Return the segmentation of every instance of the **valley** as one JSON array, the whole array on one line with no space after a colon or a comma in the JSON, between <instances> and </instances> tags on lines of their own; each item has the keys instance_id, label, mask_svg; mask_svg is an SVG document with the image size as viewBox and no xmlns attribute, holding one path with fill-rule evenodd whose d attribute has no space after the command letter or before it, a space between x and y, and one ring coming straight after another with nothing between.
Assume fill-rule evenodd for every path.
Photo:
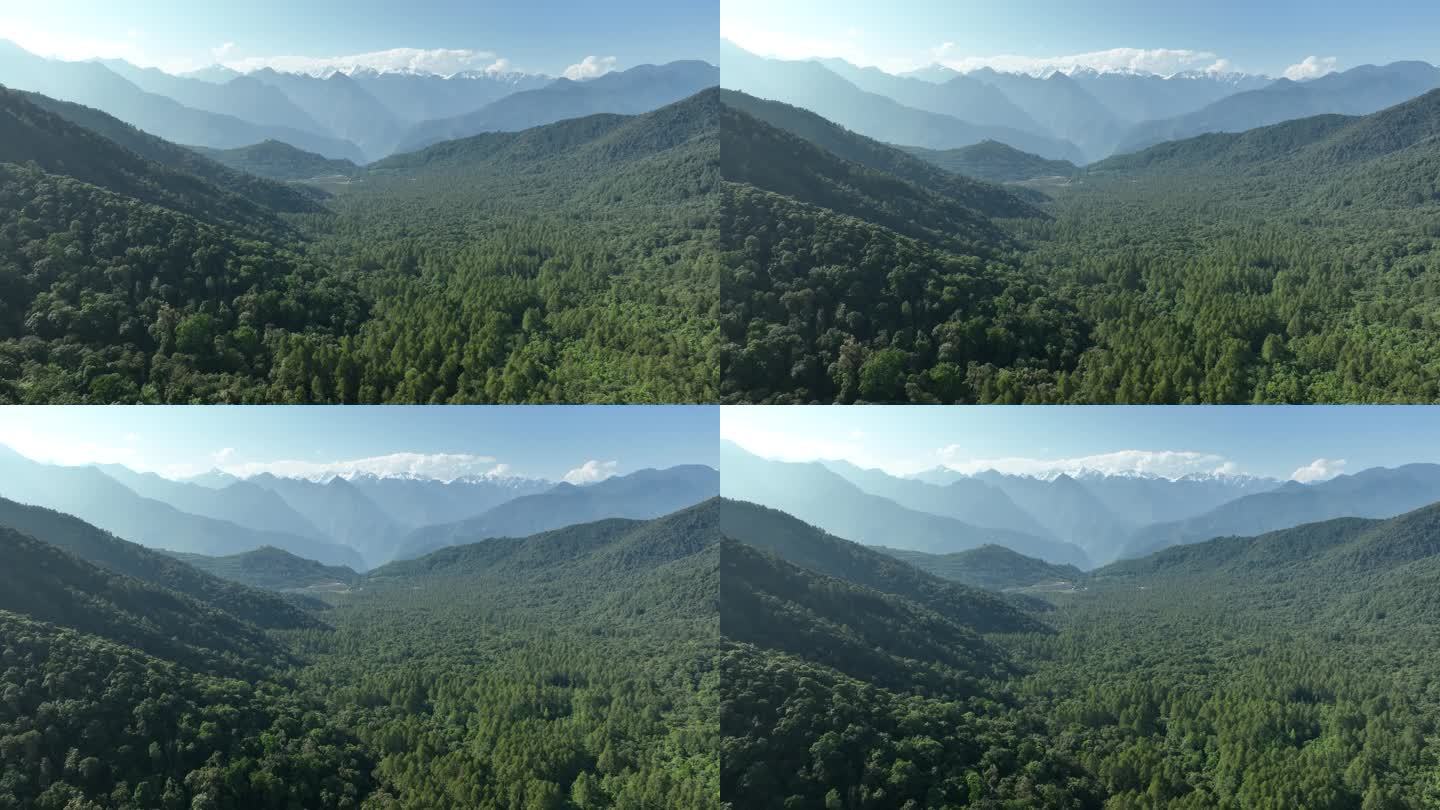
<instances>
[{"instance_id":1,"label":"valley","mask_svg":"<svg viewBox=\"0 0 1440 810\"><path fill-rule=\"evenodd\" d=\"M765 59L728 44L722 54L723 118L721 401L734 404L883 403L1115 404L1433 402L1437 397L1428 317L1435 264L1433 166L1440 70L1420 62L1364 66L1303 82L1212 76L1055 72L1044 78L982 70L927 81L840 62ZM1015 113L1029 114L1027 134L964 130L958 120L1024 123ZM1126 115L1155 116L1126 134L1114 110L1139 104ZM1047 146L1033 140L1068 133L1087 145ZM1190 104L1197 112L1162 117L1161 101Z\"/></svg>"},{"instance_id":2,"label":"valley","mask_svg":"<svg viewBox=\"0 0 1440 810\"><path fill-rule=\"evenodd\" d=\"M639 421L663 433L668 418L679 435L656 441L624 437L636 458L689 457L704 463L713 451L712 411L591 410L559 419L545 411L457 414L444 426L407 426L401 411L263 409L256 434L231 410L181 408L153 416L109 408L93 416L104 428L142 434L162 421L198 440L220 419L240 441L221 458L263 458L261 473L238 462L200 473L209 454L170 440L137 438L139 469L110 461L69 465L41 462L8 448L0 480L0 807L175 808L718 808L719 594L718 473L701 462L631 470L614 461L549 470L583 448L600 452ZM341 423L346 443L373 442L354 426L388 419L392 434L439 436L448 453L395 452L369 458L265 456L271 433L284 432L282 447ZM445 526L444 540L424 552L402 553L409 525L422 520ZM26 425L46 448L67 446L32 410ZM526 439L508 439L498 431L529 419ZM472 452L478 442L510 462ZM188 465L184 476L164 466L176 458ZM522 477L509 464L550 474Z\"/></svg>"},{"instance_id":3,"label":"valley","mask_svg":"<svg viewBox=\"0 0 1440 810\"><path fill-rule=\"evenodd\" d=\"M1268 455L1295 440L1381 447L1411 441L1405 427L1358 424L1396 409L1359 408L1325 417L1362 435L1326 440L1269 409L1231 408L1223 427L1189 410L1130 408L1112 416L1074 415L1081 409L927 409L845 409L845 418L783 409L725 408L721 435L770 437L791 459L764 462L734 444L722 452L721 550L721 793L737 807L1426 808L1440 801L1435 578L1440 562L1440 493L1421 484L1433 467L1404 464L1300 481L1241 474L1177 474L1189 466L1234 463L1245 441L1265 441ZM1191 510L1197 538L1153 552L1109 545L1122 558L1107 563L1093 542L1081 543L1096 561L1078 567L963 535L939 549L898 519L883 542L844 509L809 511L808 492L833 505L860 497L820 483L828 470L841 470L861 490L919 498L925 487L986 487L981 498L943 497L958 521L994 521L1022 504L1060 536L1095 537L1081 520L1096 508L1127 521ZM867 466L857 456L903 459L915 435L945 442L947 424L975 447L1001 442L1000 473L959 452L929 471L914 449L904 476ZM1181 441L1224 447L1211 456L1158 448L1042 457L1030 448L1089 446L1094 436L1150 435L1162 423ZM1307 512L1276 508L1275 500L1327 504ZM828 446L832 458L803 462L804 447ZM1118 472L1119 465L1172 465L1165 470ZM1082 511L1067 511L1081 490L1090 498ZM1060 474L1020 473L1046 465ZM1070 432L1085 421L1093 435Z\"/></svg>"},{"instance_id":4,"label":"valley","mask_svg":"<svg viewBox=\"0 0 1440 810\"><path fill-rule=\"evenodd\" d=\"M4 175L0 227L0 403L316 403L697 402L714 398L714 267L719 149L714 65L693 60L641 66L589 79L354 71L320 77L268 69L215 82L117 63L47 61L6 43L0 63L0 172ZM451 121L458 111L485 113L427 129L414 115ZM308 126L309 138L251 119ZM407 125L437 134L405 135ZM320 132L349 145L334 149Z\"/></svg>"}]
</instances>

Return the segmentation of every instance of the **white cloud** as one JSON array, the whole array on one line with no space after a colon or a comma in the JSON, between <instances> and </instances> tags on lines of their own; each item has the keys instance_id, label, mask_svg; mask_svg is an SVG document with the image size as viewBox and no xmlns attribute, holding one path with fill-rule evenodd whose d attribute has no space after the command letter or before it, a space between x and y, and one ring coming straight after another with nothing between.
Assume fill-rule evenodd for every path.
<instances>
[{"instance_id":1,"label":"white cloud","mask_svg":"<svg viewBox=\"0 0 1440 810\"><path fill-rule=\"evenodd\" d=\"M440 454L394 453L386 455L350 460L330 461L283 460L224 465L217 465L220 469L243 478L267 472L278 476L323 480L335 477L352 477L358 474L371 474L383 477L394 476L407 476L448 481L463 477L502 477L510 473L509 465L498 464L494 457L468 454Z\"/></svg>"},{"instance_id":2,"label":"white cloud","mask_svg":"<svg viewBox=\"0 0 1440 810\"><path fill-rule=\"evenodd\" d=\"M510 60L503 58L498 58L491 64L484 69L485 73L493 75L508 73L512 71L512 66Z\"/></svg>"},{"instance_id":3,"label":"white cloud","mask_svg":"<svg viewBox=\"0 0 1440 810\"><path fill-rule=\"evenodd\" d=\"M509 64L493 52L467 49L431 49L398 48L358 54L328 57L290 56L271 56L224 60L220 63L237 71L250 72L268 67L281 72L291 72L322 76L337 72L352 72L357 69L369 68L380 71L407 71L445 75L472 70L487 70L499 63Z\"/></svg>"},{"instance_id":4,"label":"white cloud","mask_svg":"<svg viewBox=\"0 0 1440 810\"><path fill-rule=\"evenodd\" d=\"M978 458L966 457L964 447L951 445L936 451L945 466L960 473L972 474L992 469L1004 473L1042 477L1052 477L1063 473L1073 475L1088 471L1109 474L1139 473L1173 479L1199 473L1232 475L1240 473L1237 464L1216 454L1185 451L1124 450L1107 453L1076 457L1048 458L1013 457Z\"/></svg>"},{"instance_id":5,"label":"white cloud","mask_svg":"<svg viewBox=\"0 0 1440 810\"><path fill-rule=\"evenodd\" d=\"M1156 74L1166 76L1182 72L1231 73L1239 70L1231 60L1207 50L1152 48L1116 48L1075 54L1037 57L1011 54L985 55L966 53L954 42L946 42L919 53L880 53L866 46L861 32L853 28L827 35L774 31L752 27L745 19L725 17L722 10L721 33L723 38L757 55L788 60L840 58L860 66L874 66L891 73L902 73L938 64L960 72L968 72L987 67L1000 71L1044 76L1057 71L1069 73L1081 68L1088 68L1103 72L1124 71Z\"/></svg>"},{"instance_id":6,"label":"white cloud","mask_svg":"<svg viewBox=\"0 0 1440 810\"><path fill-rule=\"evenodd\" d=\"M214 464L218 466L223 464L233 457L236 451L231 447L227 447L219 450L211 455L211 459Z\"/></svg>"},{"instance_id":7,"label":"white cloud","mask_svg":"<svg viewBox=\"0 0 1440 810\"><path fill-rule=\"evenodd\" d=\"M238 50L236 43L232 42L226 42L210 50L214 62L221 63L235 58Z\"/></svg>"},{"instance_id":8,"label":"white cloud","mask_svg":"<svg viewBox=\"0 0 1440 810\"><path fill-rule=\"evenodd\" d=\"M605 461L589 460L580 466L567 472L563 477L564 481L576 485L582 485L599 482L615 475L618 465L616 461Z\"/></svg>"},{"instance_id":9,"label":"white cloud","mask_svg":"<svg viewBox=\"0 0 1440 810\"><path fill-rule=\"evenodd\" d=\"M1302 81L1320 77L1336 70L1338 61L1336 57L1320 57L1311 55L1307 57L1300 62L1289 66L1283 71L1283 77L1296 81Z\"/></svg>"},{"instance_id":10,"label":"white cloud","mask_svg":"<svg viewBox=\"0 0 1440 810\"><path fill-rule=\"evenodd\" d=\"M1302 483L1309 483L1326 480L1333 478L1343 473L1346 463L1345 459L1333 459L1317 458L1309 464L1295 470L1291 476L1292 480Z\"/></svg>"},{"instance_id":11,"label":"white cloud","mask_svg":"<svg viewBox=\"0 0 1440 810\"><path fill-rule=\"evenodd\" d=\"M599 57L593 56L585 56L581 62L569 66L561 73L565 78L577 81L581 81L596 78L604 75L614 70L617 60L615 56Z\"/></svg>"},{"instance_id":12,"label":"white cloud","mask_svg":"<svg viewBox=\"0 0 1440 810\"><path fill-rule=\"evenodd\" d=\"M955 44L946 42L930 52L931 61L967 73L987 66L998 71L1044 75L1058 71L1067 73L1082 68L1090 68L1101 72L1122 71L1170 75L1184 71L1229 72L1235 69L1231 62L1210 51L1183 49L1166 49L1118 48L1068 55L1041 57L1014 55L1000 55L984 56L961 53Z\"/></svg>"}]
</instances>

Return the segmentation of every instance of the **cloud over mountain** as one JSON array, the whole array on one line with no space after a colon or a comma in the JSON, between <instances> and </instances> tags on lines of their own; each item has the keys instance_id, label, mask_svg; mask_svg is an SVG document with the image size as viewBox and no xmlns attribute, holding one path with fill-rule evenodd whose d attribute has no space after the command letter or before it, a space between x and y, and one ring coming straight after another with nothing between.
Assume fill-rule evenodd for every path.
<instances>
[{"instance_id":1,"label":"cloud over mountain","mask_svg":"<svg viewBox=\"0 0 1440 810\"><path fill-rule=\"evenodd\" d=\"M244 478L267 472L277 476L321 480L338 476L347 477L359 474L369 474L382 477L405 476L449 481L464 477L503 477L510 473L510 465L497 463L495 457L469 454L428 454L403 452L351 460L323 461L284 460L230 464L221 467L225 472Z\"/></svg>"},{"instance_id":2,"label":"cloud over mountain","mask_svg":"<svg viewBox=\"0 0 1440 810\"><path fill-rule=\"evenodd\" d=\"M958 472L970 474L992 469L1004 473L1042 477L1049 477L1061 474L1075 475L1086 471L1110 474L1138 473L1173 479L1194 474L1236 474L1238 466L1219 454L1185 451L1158 450L1124 450L1086 456L1062 458L1034 458L1020 457L974 458L965 456L965 448L959 445L950 445L940 449L939 453L945 466Z\"/></svg>"},{"instance_id":3,"label":"cloud over mountain","mask_svg":"<svg viewBox=\"0 0 1440 810\"><path fill-rule=\"evenodd\" d=\"M243 72L250 72L268 67L278 71L322 76L335 72L352 72L358 69L370 69L382 72L402 71L448 75L466 71L503 72L509 68L510 62L492 51L465 49L430 49L396 48L359 54L330 57L288 56L254 56L221 60L227 67ZM231 54L235 53L234 43L227 43L231 48Z\"/></svg>"},{"instance_id":4,"label":"cloud over mountain","mask_svg":"<svg viewBox=\"0 0 1440 810\"><path fill-rule=\"evenodd\" d=\"M1299 81L1317 78L1336 71L1338 62L1336 57L1320 57L1311 55L1307 57L1300 62L1289 66L1283 71L1283 76L1288 79Z\"/></svg>"},{"instance_id":5,"label":"cloud over mountain","mask_svg":"<svg viewBox=\"0 0 1440 810\"><path fill-rule=\"evenodd\" d=\"M615 460L608 461L588 460L583 465L569 471L564 475L563 480L571 484L580 485L599 482L615 475L619 464Z\"/></svg>"},{"instance_id":6,"label":"cloud over mountain","mask_svg":"<svg viewBox=\"0 0 1440 810\"><path fill-rule=\"evenodd\" d=\"M1333 478L1343 473L1346 465L1346 459L1333 459L1317 458L1309 464L1295 470L1291 476L1292 480L1303 483L1309 483L1326 480Z\"/></svg>"},{"instance_id":7,"label":"cloud over mountain","mask_svg":"<svg viewBox=\"0 0 1440 810\"><path fill-rule=\"evenodd\" d=\"M1121 71L1167 75L1189 71L1220 73L1235 70L1230 61L1211 51L1157 48L1116 48L1070 55L1039 57L1012 55L983 56L962 54L954 43L947 42L932 50L932 61L961 72L967 72L987 67L1000 71L1041 75L1057 71L1066 72L1086 68L1102 72Z\"/></svg>"},{"instance_id":8,"label":"cloud over mountain","mask_svg":"<svg viewBox=\"0 0 1440 810\"><path fill-rule=\"evenodd\" d=\"M614 56L599 57L591 55L586 57L580 62L569 66L561 73L565 78L578 81L596 78L614 70L617 60Z\"/></svg>"}]
</instances>

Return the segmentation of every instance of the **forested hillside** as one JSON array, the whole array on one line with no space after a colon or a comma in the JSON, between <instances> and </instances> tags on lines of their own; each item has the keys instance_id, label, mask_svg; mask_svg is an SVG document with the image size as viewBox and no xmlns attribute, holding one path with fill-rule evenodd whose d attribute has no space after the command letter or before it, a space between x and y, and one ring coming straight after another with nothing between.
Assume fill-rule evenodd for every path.
<instances>
[{"instance_id":1,"label":"forested hillside","mask_svg":"<svg viewBox=\"0 0 1440 810\"><path fill-rule=\"evenodd\" d=\"M98 111L8 92L2 97L6 135L0 162L0 402L342 402L701 401L716 396L715 295L719 157L717 92L710 91L641 116L600 116L445 144L327 183L336 196L256 178L140 132Z\"/></svg>"},{"instance_id":2,"label":"forested hillside","mask_svg":"<svg viewBox=\"0 0 1440 810\"><path fill-rule=\"evenodd\" d=\"M1363 117L1320 116L1236 134L1206 135L1104 160L1045 190L1056 198L1042 215L992 220L1001 236L964 249L922 237L923 217L901 222L831 171L824 183L845 190L823 198L786 189L764 192L747 182L725 185L721 334L722 402L947 402L1016 403L1429 402L1440 398L1429 298L1434 285L1440 90ZM827 150L821 127L796 134ZM767 160L783 165L789 153L772 149Z\"/></svg>"},{"instance_id":3,"label":"forested hillside","mask_svg":"<svg viewBox=\"0 0 1440 810\"><path fill-rule=\"evenodd\" d=\"M0 513L0 644L6 675L0 707L0 807L170 808L210 807L401 808L718 808L719 505L713 501L652 521L614 520L575 526L546 535L461 547L358 577L302 628L267 632L231 613L226 592L245 592L286 605L279 596L224 582L183 563L107 536L64 515L19 507ZM267 549L263 574L300 569L302 562ZM258 571L240 560L214 562L217 571ZM208 582L191 597L170 588ZM145 582L125 575L121 569L154 576ZM7 527L21 522L33 535Z\"/></svg>"},{"instance_id":4,"label":"forested hillside","mask_svg":"<svg viewBox=\"0 0 1440 810\"><path fill-rule=\"evenodd\" d=\"M321 155L301 150L279 141L269 140L258 144L226 150L194 147L197 152L217 162L252 175L277 180L303 180L337 175L346 176L358 173L359 169L353 161L328 159Z\"/></svg>"},{"instance_id":5,"label":"forested hillside","mask_svg":"<svg viewBox=\"0 0 1440 810\"><path fill-rule=\"evenodd\" d=\"M788 562L728 540L721 560L745 593L723 602L722 792L743 807L960 807L1427 808L1440 801L1434 671L1440 551L1436 506L1388 520L1341 519L1250 538L1223 538L1109 566L1087 576L1071 571L1074 588L1021 599L1039 630L988 634L984 654L972 653L965 666L995 666L997 678L937 683L935 673L956 673L943 654L913 652L881 665L876 657L899 650L938 619L860 584L873 573L862 565L829 572L846 581L828 581L793 549L803 549L784 515L755 513L743 525ZM834 657L833 651L864 638L866 656ZM886 617L866 614L884 604ZM969 648L957 639L946 650Z\"/></svg>"}]
</instances>

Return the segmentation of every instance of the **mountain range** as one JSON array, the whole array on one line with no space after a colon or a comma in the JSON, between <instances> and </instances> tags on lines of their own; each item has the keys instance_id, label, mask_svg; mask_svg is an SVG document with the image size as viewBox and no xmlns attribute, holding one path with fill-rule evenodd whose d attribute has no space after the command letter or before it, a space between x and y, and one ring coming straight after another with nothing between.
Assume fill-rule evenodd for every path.
<instances>
[{"instance_id":1,"label":"mountain range","mask_svg":"<svg viewBox=\"0 0 1440 810\"><path fill-rule=\"evenodd\" d=\"M639 114L670 104L718 83L716 67L695 61L640 66L583 81L520 73L468 71L451 75L359 69L316 75L263 68L244 74L218 66L180 76L114 59L73 62L38 57L9 42L0 41L0 85L102 110L131 125L171 142L210 150L233 151L274 141L326 159L362 165L401 151L412 151L441 141L492 131L514 131L596 113ZM251 165L265 165L250 155Z\"/></svg>"},{"instance_id":2,"label":"mountain range","mask_svg":"<svg viewBox=\"0 0 1440 810\"><path fill-rule=\"evenodd\" d=\"M1060 138L1002 126L980 125L956 116L960 111L944 114L911 107L882 94L864 90L817 62L763 59L722 40L720 66L722 87L761 98L786 103L807 109L860 134L889 143L940 149L956 148L992 139L1047 158L1086 162L1083 152L1072 143Z\"/></svg>"},{"instance_id":3,"label":"mountain range","mask_svg":"<svg viewBox=\"0 0 1440 810\"><path fill-rule=\"evenodd\" d=\"M1168 141L1214 132L1239 132L1284 121L1324 114L1365 115L1416 97L1440 85L1440 68L1416 61L1361 66L1303 81L1248 74L1192 71L1163 76L1136 71L1067 70L1036 75L983 68L963 73L939 66L897 75L835 59L792 61L762 58L722 41L722 86L767 99L798 105L864 135L907 148L946 152L990 141L1045 159L1082 165ZM950 156L940 165L965 166L959 156Z\"/></svg>"},{"instance_id":4,"label":"mountain range","mask_svg":"<svg viewBox=\"0 0 1440 810\"><path fill-rule=\"evenodd\" d=\"M344 569L323 569L270 547L219 560L188 555L182 560L121 540L74 517L0 499L0 638L6 664L6 725L16 743L0 750L7 801L25 807L46 804L45 791L98 806L116 794L148 807L215 803L267 806L282 794L299 807L334 807L352 800L430 804L447 791L460 791L482 805L510 788L556 797L573 792L585 798L624 756L625 771L656 768L621 790L646 792L664 807L717 807L714 778L677 781L676 773L714 767L714 705L715 684L693 684L680 672L714 671L718 629L718 505L712 500L651 521L611 520L443 551L429 559L390 565L365 577ZM432 778L378 777L379 745L359 733L385 714L404 723L435 721L434 733L509 714L519 727L485 737L505 748L534 743L534 729L555 707L585 704L596 716L566 733L569 747L597 734L586 765L543 763L500 778L507 755L475 760L436 792ZM325 593L344 610L313 596L269 591L315 575L342 577L356 588ZM563 661L544 678L539 702L532 686L535 657ZM356 702L327 706L323 697L359 687ZM405 756L451 757L416 741ZM309 681L323 672L340 679L341 690ZM652 682L653 697L638 698L631 690L636 682ZM352 666L380 676L373 684L346 673ZM489 775L462 783L475 770ZM642 764L654 752L661 764Z\"/></svg>"},{"instance_id":5,"label":"mountain range","mask_svg":"<svg viewBox=\"0 0 1440 810\"><path fill-rule=\"evenodd\" d=\"M584 81L558 79L543 87L516 92L463 115L431 121L415 126L404 138L395 151L410 152L444 141L467 137L486 132L515 132L563 120L603 113L633 115L647 112L682 100L719 84L719 69L701 61L678 61L662 65L643 65Z\"/></svg>"},{"instance_id":6,"label":"mountain range","mask_svg":"<svg viewBox=\"0 0 1440 810\"><path fill-rule=\"evenodd\" d=\"M499 537L522 537L574 524L609 518L651 519L718 496L720 491L720 475L715 469L700 465L684 465L661 470L644 470L581 487L563 482L544 492L516 497L467 520L421 528L406 536L395 553L395 559L412 559L446 547Z\"/></svg>"},{"instance_id":7,"label":"mountain range","mask_svg":"<svg viewBox=\"0 0 1440 810\"><path fill-rule=\"evenodd\" d=\"M718 495L717 472L704 466L682 466L664 470L643 470L584 486L520 477L483 477L449 480L364 474L315 480L262 473L244 479L213 472L198 480L178 481L116 465L68 467L36 463L0 445L0 497L71 514L128 540L190 559L213 558L200 567L217 572L277 568L284 572L286 555L312 562L308 575L333 577L341 569L365 572L393 559L413 557L442 546L500 536L521 537L552 529L609 518L650 519ZM254 585L258 572L240 580Z\"/></svg>"},{"instance_id":8,"label":"mountain range","mask_svg":"<svg viewBox=\"0 0 1440 810\"><path fill-rule=\"evenodd\" d=\"M1026 805L1040 783L1049 796L1099 797L1212 796L1228 789L1208 775L1192 774L1164 789L1159 773L1197 751L1158 753L1150 766L1131 761L1137 738L1157 745L1180 728L1228 730L1206 744L1233 752L1259 745L1273 752L1275 771L1246 768L1245 796L1314 795L1299 787L1307 766L1289 738L1272 731L1229 738L1252 721L1244 713L1307 719L1300 727L1312 745L1338 746L1330 771L1373 755L1377 747L1317 721L1328 712L1347 712L1379 729L1379 716L1398 712L1411 719L1380 733L1392 763L1407 762L1406 784L1425 785L1429 764L1406 758L1407 726L1428 716L1423 684L1395 691L1395 664L1380 652L1428 656L1440 604L1433 596L1440 574L1440 503L1386 519L1338 518L1251 536L1217 538L1082 572L989 546L943 556L862 546L771 509L725 500L721 514L721 629L728 648L721 791L744 807L820 806L843 791L884 789L890 802L995 797ZM1348 801L1380 794L1377 781L1334 781L1323 789ZM1068 727L1087 756L1035 760ZM1341 684L1364 684L1377 703L1363 708ZM1003 763L1002 750L1030 760L994 766L981 778L980 762ZM1373 476L1393 481L1415 474L1409 467ZM1126 776L1088 758L1139 769ZM1124 728L1124 742L1101 742ZM1341 492L1365 488L1341 481Z\"/></svg>"},{"instance_id":9,"label":"mountain range","mask_svg":"<svg viewBox=\"0 0 1440 810\"><path fill-rule=\"evenodd\" d=\"M1314 483L1286 482L1248 475L1196 474L1170 478L1147 474L1109 474L1086 470L1040 477L985 470L971 475L940 467L906 478L840 461L790 463L765 460L727 442L722 444L722 495L778 509L840 537L878 547L931 571L947 570L970 584L987 584L958 575L977 558L969 552L990 545L1047 563L1051 567L1010 565L1015 571L1026 570L1032 581L1007 572L1006 587L1035 585L1039 578L1075 579L1059 575L1063 565L1083 570L1119 559L1145 556L1173 545L1199 542L1222 536L1247 536L1340 517L1387 518L1440 501L1440 465L1414 464L1392 469L1375 468ZM991 551L987 565L1004 569L1008 563Z\"/></svg>"},{"instance_id":10,"label":"mountain range","mask_svg":"<svg viewBox=\"0 0 1440 810\"><path fill-rule=\"evenodd\" d=\"M1236 133L1286 121L1327 114L1366 115L1417 97L1440 86L1440 69L1425 62L1405 61L1382 66L1365 65L1302 82L1280 79L1269 86L1232 95L1185 114L1147 122L1130 130L1115 151L1121 153L1131 153L1160 142L1180 140L1207 133Z\"/></svg>"},{"instance_id":11,"label":"mountain range","mask_svg":"<svg viewBox=\"0 0 1440 810\"><path fill-rule=\"evenodd\" d=\"M819 463L789 463L762 459L729 442L721 442L721 494L728 499L747 501L780 510L833 534L870 545L898 547L940 554L955 552L991 543L1005 546L1025 554L1060 563L1089 567L1085 552L1071 543L1004 528L988 527L948 516L906 507L889 498L872 494Z\"/></svg>"}]
</instances>

